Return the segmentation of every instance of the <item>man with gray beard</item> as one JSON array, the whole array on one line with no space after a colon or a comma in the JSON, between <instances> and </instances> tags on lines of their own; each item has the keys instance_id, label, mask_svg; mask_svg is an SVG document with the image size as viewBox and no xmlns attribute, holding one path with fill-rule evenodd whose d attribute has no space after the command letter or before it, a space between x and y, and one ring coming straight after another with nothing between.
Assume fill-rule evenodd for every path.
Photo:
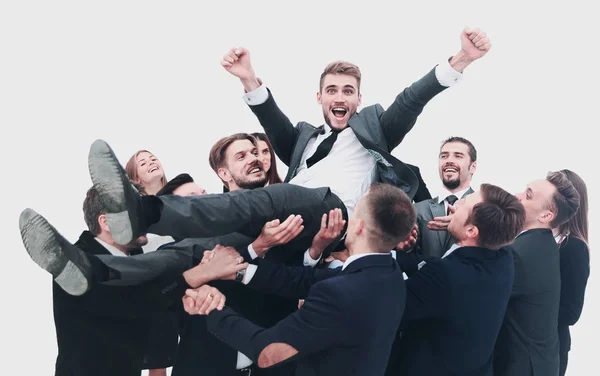
<instances>
[{"instance_id":1,"label":"man with gray beard","mask_svg":"<svg viewBox=\"0 0 600 376\"><path fill-rule=\"evenodd\" d=\"M418 238L413 250L427 256L442 257L455 241L446 229L449 221L449 214L454 211L453 205L456 201L473 192L471 185L472 177L476 170L477 151L472 143L463 137L450 137L442 143L439 155L439 175L444 187L444 193L434 198L416 203Z\"/></svg>"}]
</instances>

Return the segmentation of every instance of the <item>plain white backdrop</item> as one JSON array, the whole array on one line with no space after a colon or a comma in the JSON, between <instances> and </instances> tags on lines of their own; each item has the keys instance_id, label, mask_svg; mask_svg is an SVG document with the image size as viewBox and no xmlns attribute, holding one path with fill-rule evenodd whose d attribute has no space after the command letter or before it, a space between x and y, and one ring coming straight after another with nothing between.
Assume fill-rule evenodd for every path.
<instances>
[{"instance_id":1,"label":"plain white backdrop","mask_svg":"<svg viewBox=\"0 0 600 376\"><path fill-rule=\"evenodd\" d=\"M474 186L487 181L516 193L530 180L543 177L549 170L571 168L586 180L590 194L592 269L582 318L572 331L573 343L567 375L589 375L596 362L596 350L599 283L593 266L598 215L597 141L591 134L599 124L597 92L599 86L597 40L600 32L591 4L580 0L550 4L540 1L506 1L493 3L477 1L434 2L352 1L235 1L202 3L198 1L4 1L0 6L0 110L1 139L3 258L1 277L2 373L20 375L52 375L57 350L52 314L51 277L28 258L18 232L18 215L28 206L45 216L72 242L85 227L80 206L90 184L86 159L89 146L97 137L108 141L123 163L139 148L150 149L160 158L169 178L186 171L210 192L220 192L220 183L208 165L208 149L218 138L236 132L260 131L259 124L242 100L242 85L219 66L220 57L232 46L249 47L257 74L268 84L279 104L294 123L303 119L319 126L323 119L315 98L320 73L328 62L342 58L360 65L363 75L363 106L379 102L386 108L401 90L460 49L459 33L466 25L486 30L494 46L489 54L466 70L464 80L429 103L415 126L393 154L420 167L427 185L434 193L438 190L437 155L440 142L452 134L469 138L478 148L479 160ZM279 162L282 177L287 169Z\"/></svg>"}]
</instances>

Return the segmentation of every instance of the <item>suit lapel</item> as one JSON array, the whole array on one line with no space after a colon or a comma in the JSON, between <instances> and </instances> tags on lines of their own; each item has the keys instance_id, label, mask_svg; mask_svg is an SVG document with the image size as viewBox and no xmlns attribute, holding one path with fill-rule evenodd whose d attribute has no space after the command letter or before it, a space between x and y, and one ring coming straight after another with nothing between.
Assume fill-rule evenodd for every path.
<instances>
[{"instance_id":1,"label":"suit lapel","mask_svg":"<svg viewBox=\"0 0 600 376\"><path fill-rule=\"evenodd\" d=\"M298 140L294 148L294 152L285 181L288 182L295 176L298 168L299 168L302 158L302 156L307 146L308 142L322 131L324 127L320 126L321 127L311 129L306 126L307 131L301 132L299 136L298 135Z\"/></svg>"},{"instance_id":2,"label":"suit lapel","mask_svg":"<svg viewBox=\"0 0 600 376\"><path fill-rule=\"evenodd\" d=\"M436 217L441 217L446 215L445 210L445 206L443 202L441 203L438 202L439 197L437 197L429 203L429 205L432 215L432 219ZM431 230L435 235L434 235L438 240L440 247L443 252L446 248L445 247L447 231L441 231Z\"/></svg>"}]
</instances>

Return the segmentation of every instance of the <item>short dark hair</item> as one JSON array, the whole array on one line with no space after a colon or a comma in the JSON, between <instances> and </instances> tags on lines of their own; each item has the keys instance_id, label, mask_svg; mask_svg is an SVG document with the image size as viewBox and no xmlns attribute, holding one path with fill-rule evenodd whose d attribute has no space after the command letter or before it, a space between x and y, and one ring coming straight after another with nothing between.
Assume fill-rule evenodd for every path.
<instances>
[{"instance_id":1,"label":"short dark hair","mask_svg":"<svg viewBox=\"0 0 600 376\"><path fill-rule=\"evenodd\" d=\"M157 193L156 196L168 195L172 195L175 190L181 186L185 184L194 182L193 178L187 173L183 173L178 175L165 184Z\"/></svg>"},{"instance_id":2,"label":"short dark hair","mask_svg":"<svg viewBox=\"0 0 600 376\"><path fill-rule=\"evenodd\" d=\"M247 133L237 133L232 135L219 139L212 147L209 153L209 163L214 172L218 174L218 169L224 166L226 161L225 154L230 145L236 141L244 140L248 140L252 142L257 147L257 141L255 137ZM227 183L223 181L223 182L228 189Z\"/></svg>"},{"instance_id":3,"label":"short dark hair","mask_svg":"<svg viewBox=\"0 0 600 376\"><path fill-rule=\"evenodd\" d=\"M580 196L576 189L566 176L566 175L559 171L547 173L546 180L548 181L554 186L556 190L548 204L547 209L551 210L555 215L553 220L550 224L552 228L558 227L572 218L580 207Z\"/></svg>"},{"instance_id":4,"label":"short dark hair","mask_svg":"<svg viewBox=\"0 0 600 376\"><path fill-rule=\"evenodd\" d=\"M327 65L320 77L319 92L322 92L323 88L324 78L329 74L348 75L356 78L358 87L357 86L357 90L360 91L361 79L361 72L358 66L352 63L345 61L338 60L340 61L335 61Z\"/></svg>"},{"instance_id":5,"label":"short dark hair","mask_svg":"<svg viewBox=\"0 0 600 376\"><path fill-rule=\"evenodd\" d=\"M392 249L401 241L407 237L416 221L416 212L411 200L404 191L392 185L380 183L374 183L370 188L365 198L367 215L373 226L373 235L371 241L376 249L380 252L388 252Z\"/></svg>"},{"instance_id":6,"label":"short dark hair","mask_svg":"<svg viewBox=\"0 0 600 376\"><path fill-rule=\"evenodd\" d=\"M462 143L468 146L469 152L469 156L471 163L477 161L477 152L475 147L470 141L465 138L456 136L452 136L454 137L450 137L442 142L440 149L440 151L442 147L448 143L457 142Z\"/></svg>"},{"instance_id":7,"label":"short dark hair","mask_svg":"<svg viewBox=\"0 0 600 376\"><path fill-rule=\"evenodd\" d=\"M477 227L479 231L479 246L487 249L496 250L508 244L513 242L517 235L522 231L525 221L525 209L517 197L497 186L489 184L482 184L480 187L480 193L482 197L482 202L475 204L471 213L467 219L465 224L471 224Z\"/></svg>"},{"instance_id":8,"label":"short dark hair","mask_svg":"<svg viewBox=\"0 0 600 376\"><path fill-rule=\"evenodd\" d=\"M101 230L100 225L98 220L100 215L102 215L106 213L100 200L100 196L96 188L94 186L87 190L86 196L84 200L83 205L84 220L91 234L96 235L100 234Z\"/></svg>"}]
</instances>

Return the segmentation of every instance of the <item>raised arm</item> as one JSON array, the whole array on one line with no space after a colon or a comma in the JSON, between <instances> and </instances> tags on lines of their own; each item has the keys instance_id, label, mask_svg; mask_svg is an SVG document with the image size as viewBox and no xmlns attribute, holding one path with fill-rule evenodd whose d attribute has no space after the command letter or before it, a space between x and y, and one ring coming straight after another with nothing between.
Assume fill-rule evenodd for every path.
<instances>
[{"instance_id":1,"label":"raised arm","mask_svg":"<svg viewBox=\"0 0 600 376\"><path fill-rule=\"evenodd\" d=\"M472 30L467 28L461 34L461 50L454 56L447 61L442 62L422 78L414 83L399 94L391 106L380 115L380 123L388 141L388 146L390 151L399 145L407 133L411 130L424 107L432 98L460 79L464 69L474 61L484 56L491 49L491 44L485 33L477 29Z\"/></svg>"},{"instance_id":2,"label":"raised arm","mask_svg":"<svg viewBox=\"0 0 600 376\"><path fill-rule=\"evenodd\" d=\"M274 151L282 162L289 166L292 153L299 132L297 128L291 123L289 119L278 107L270 92L255 75L251 62L249 51L243 48L233 48L222 58L221 65L230 73L239 78L242 83L246 93L244 99L258 119L273 146Z\"/></svg>"}]
</instances>

